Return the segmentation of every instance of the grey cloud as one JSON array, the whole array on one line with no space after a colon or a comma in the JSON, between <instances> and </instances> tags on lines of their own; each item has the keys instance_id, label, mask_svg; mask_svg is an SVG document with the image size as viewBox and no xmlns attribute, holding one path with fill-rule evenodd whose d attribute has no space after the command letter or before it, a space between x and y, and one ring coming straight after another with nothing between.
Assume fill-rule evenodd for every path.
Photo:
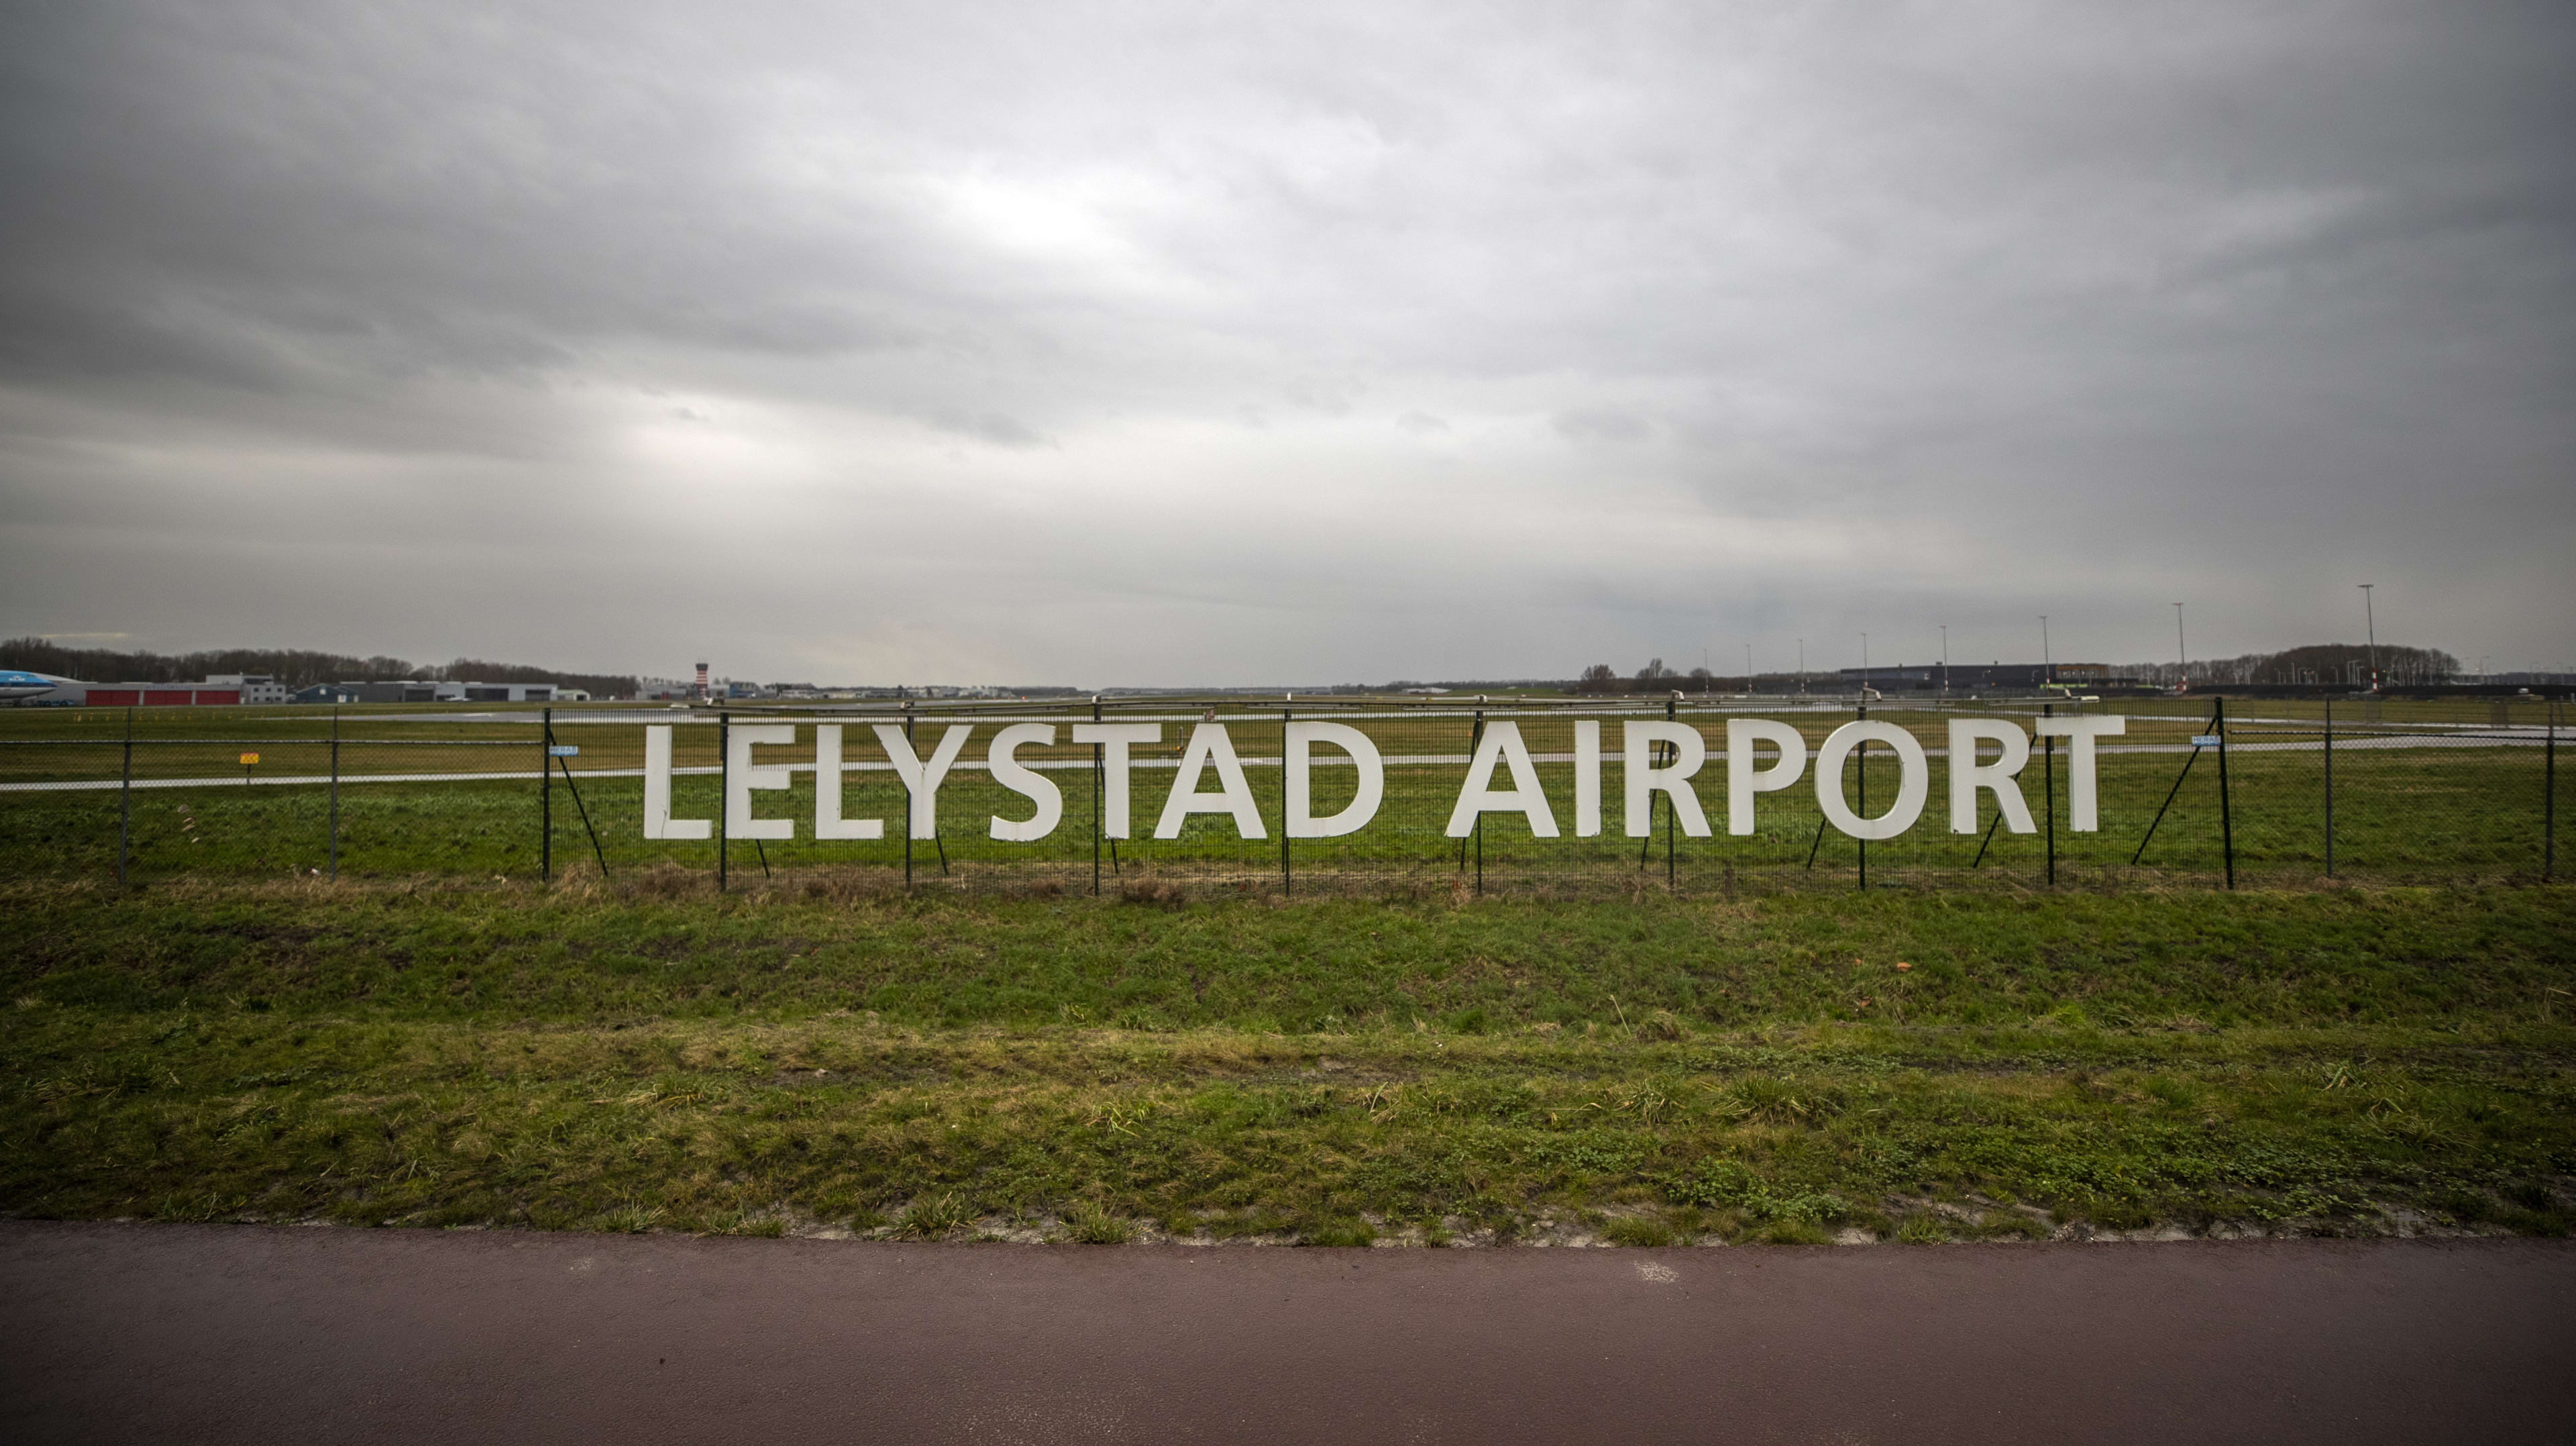
<instances>
[{"instance_id":1,"label":"grey cloud","mask_svg":"<svg viewBox=\"0 0 2576 1446\"><path fill-rule=\"evenodd\" d=\"M2202 598L2216 652L2339 632L2353 573L2374 573L2411 642L2545 662L2571 609L2576 379L2576 16L2551 4L1724 10L1546 5L1167 12L1099 7L553 5L97 4L13 7L0 33L0 600L19 631L124 631L155 648L262 642L438 657L503 649L653 671L700 647L824 676L936 676L955 666L1176 680L1544 672L1750 637L1762 653L1941 618L2012 653L2025 612L2050 611L2089 654L2155 656L2170 596ZM666 549L763 579L760 600L631 595L636 560ZM483 509L562 525L542 577ZM840 562L864 546L873 572L939 585L869 593Z\"/></svg>"},{"instance_id":2,"label":"grey cloud","mask_svg":"<svg viewBox=\"0 0 2576 1446\"><path fill-rule=\"evenodd\" d=\"M990 412L973 413L948 411L937 414L932 420L939 428L999 447L1021 449L1048 446L1048 439L1022 422L1006 415Z\"/></svg>"},{"instance_id":3,"label":"grey cloud","mask_svg":"<svg viewBox=\"0 0 2576 1446\"><path fill-rule=\"evenodd\" d=\"M1599 442L1632 442L1645 439L1651 432L1650 426L1644 419L1626 411L1614 408L1576 408L1557 412L1550 418L1553 428L1563 436L1580 441Z\"/></svg>"}]
</instances>

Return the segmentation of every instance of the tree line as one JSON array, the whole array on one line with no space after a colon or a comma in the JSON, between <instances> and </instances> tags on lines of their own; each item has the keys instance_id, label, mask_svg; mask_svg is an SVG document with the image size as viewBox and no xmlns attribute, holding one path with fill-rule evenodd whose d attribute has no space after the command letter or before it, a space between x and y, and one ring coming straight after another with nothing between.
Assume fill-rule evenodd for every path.
<instances>
[{"instance_id":1,"label":"tree line","mask_svg":"<svg viewBox=\"0 0 2576 1446\"><path fill-rule=\"evenodd\" d=\"M2382 687L2409 687L2457 681L2465 673L2460 659L2444 650L2389 644L2375 647L2361 643L2309 644L2275 652L2246 654L2230 658L2193 660L2187 664L2142 662L2111 667L2112 678L2169 687L2185 679L2200 685L2257 685L2294 684L2371 686L2374 655ZM1657 657L1627 676L1605 662L1585 668L1570 689L1582 695L1710 691L1722 681L1733 687L1763 680L1744 680L1741 675L1711 675L1706 667L1679 674ZM1774 673L1762 678L1785 680L1795 675Z\"/></svg>"},{"instance_id":2,"label":"tree line","mask_svg":"<svg viewBox=\"0 0 2576 1446\"><path fill-rule=\"evenodd\" d=\"M0 641L0 666L99 683L134 682L170 683L228 674L267 675L292 688L339 682L378 682L411 679L505 683L549 683L606 698L635 696L640 684L634 675L591 675L533 666L460 658L442 666L422 665L387 655L364 657L298 649L222 649L178 654L65 647L36 636Z\"/></svg>"},{"instance_id":3,"label":"tree line","mask_svg":"<svg viewBox=\"0 0 2576 1446\"><path fill-rule=\"evenodd\" d=\"M2367 643L2337 643L2302 646L2271 653L2252 653L2229 658L2193 660L2187 663L2140 663L2114 669L2115 674L2169 687L2187 677L2194 684L2370 686L2374 651ZM2444 650L2387 644L2376 646L2375 654L2381 687L2409 687L2457 681L2464 672L2460 659Z\"/></svg>"}]
</instances>

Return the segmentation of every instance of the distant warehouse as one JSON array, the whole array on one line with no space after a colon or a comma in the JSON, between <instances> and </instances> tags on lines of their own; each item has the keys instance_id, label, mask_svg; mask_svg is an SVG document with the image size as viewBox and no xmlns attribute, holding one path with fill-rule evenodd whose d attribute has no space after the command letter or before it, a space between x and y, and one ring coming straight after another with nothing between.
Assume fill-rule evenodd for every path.
<instances>
[{"instance_id":1,"label":"distant warehouse","mask_svg":"<svg viewBox=\"0 0 2576 1446\"><path fill-rule=\"evenodd\" d=\"M90 706L185 706L282 704L291 700L291 691L270 675L214 675L198 683L122 683L110 685L81 685L85 696L75 701Z\"/></svg>"},{"instance_id":2,"label":"distant warehouse","mask_svg":"<svg viewBox=\"0 0 2576 1446\"><path fill-rule=\"evenodd\" d=\"M455 682L412 679L386 682L342 682L332 689L342 701L369 703L409 703L432 702L494 703L555 702L558 690L554 684Z\"/></svg>"},{"instance_id":3,"label":"distant warehouse","mask_svg":"<svg viewBox=\"0 0 2576 1446\"><path fill-rule=\"evenodd\" d=\"M59 679L51 690L27 701L100 707L194 706L373 703L506 703L587 701L587 693L550 684L458 682L429 680L363 681L316 685L296 691L266 675L216 675L199 682L91 684Z\"/></svg>"},{"instance_id":4,"label":"distant warehouse","mask_svg":"<svg viewBox=\"0 0 2576 1446\"><path fill-rule=\"evenodd\" d=\"M1890 664L1870 668L1848 667L1839 669L1837 676L1846 687L1866 685L1882 691L1915 690L2030 690L2054 685L2097 687L2135 686L2137 680L2113 674L2111 667L2098 663L1945 664L1934 662L1921 664Z\"/></svg>"}]
</instances>

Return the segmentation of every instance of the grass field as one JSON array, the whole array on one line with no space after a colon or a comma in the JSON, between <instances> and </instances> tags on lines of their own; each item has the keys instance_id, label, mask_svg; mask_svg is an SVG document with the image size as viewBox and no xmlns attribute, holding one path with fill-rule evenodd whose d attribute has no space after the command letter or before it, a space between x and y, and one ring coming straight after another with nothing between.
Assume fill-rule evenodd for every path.
<instances>
[{"instance_id":1,"label":"grass field","mask_svg":"<svg viewBox=\"0 0 2576 1446\"><path fill-rule=\"evenodd\" d=\"M2561 888L1794 893L1608 899L1180 897L888 894L877 870L819 867L718 900L703 874L666 866L614 883L160 881L125 895L88 881L18 877L0 886L11 926L0 1028L0 1207L16 1214L1114 1240L1155 1233L1309 1241L1938 1239L2080 1230L2565 1230L2576 1221L2576 891Z\"/></svg>"}]
</instances>

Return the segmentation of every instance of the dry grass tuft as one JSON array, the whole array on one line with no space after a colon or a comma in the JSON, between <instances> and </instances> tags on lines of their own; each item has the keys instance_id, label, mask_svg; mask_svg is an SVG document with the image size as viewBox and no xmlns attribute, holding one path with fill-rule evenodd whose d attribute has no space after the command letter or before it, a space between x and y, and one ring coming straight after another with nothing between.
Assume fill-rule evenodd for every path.
<instances>
[{"instance_id":1,"label":"dry grass tuft","mask_svg":"<svg viewBox=\"0 0 2576 1446\"><path fill-rule=\"evenodd\" d=\"M1121 883L1120 898L1125 903L1179 910L1185 905L1188 897L1186 889L1178 882L1149 876L1141 876Z\"/></svg>"},{"instance_id":2,"label":"dry grass tuft","mask_svg":"<svg viewBox=\"0 0 2576 1446\"><path fill-rule=\"evenodd\" d=\"M620 882L619 893L627 899L653 899L670 900L694 897L712 892L712 880L701 872L688 869L674 862L665 861L628 876Z\"/></svg>"}]
</instances>

